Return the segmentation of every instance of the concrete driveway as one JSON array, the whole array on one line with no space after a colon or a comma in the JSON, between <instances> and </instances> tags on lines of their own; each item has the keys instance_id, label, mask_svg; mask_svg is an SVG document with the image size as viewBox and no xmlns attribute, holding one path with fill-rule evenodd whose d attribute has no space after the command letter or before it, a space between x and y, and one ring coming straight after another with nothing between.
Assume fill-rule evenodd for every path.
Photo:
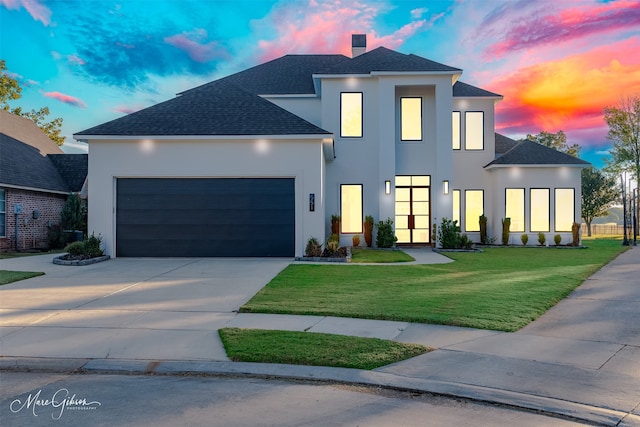
<instances>
[{"instance_id":1,"label":"concrete driveway","mask_svg":"<svg viewBox=\"0 0 640 427\"><path fill-rule=\"evenodd\" d=\"M148 359L159 360L228 360L216 331L233 318L236 310L290 263L291 259L273 258L201 258L141 259L120 258L82 267L52 265L53 254L0 261L0 269L30 271L44 271L46 275L0 287L0 355L7 357Z\"/></svg>"}]
</instances>

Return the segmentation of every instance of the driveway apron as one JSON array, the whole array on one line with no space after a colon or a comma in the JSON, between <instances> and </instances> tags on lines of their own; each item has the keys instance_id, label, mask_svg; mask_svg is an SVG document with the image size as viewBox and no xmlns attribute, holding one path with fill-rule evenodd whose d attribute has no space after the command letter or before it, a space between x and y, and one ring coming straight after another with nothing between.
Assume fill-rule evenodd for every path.
<instances>
[{"instance_id":1,"label":"driveway apron","mask_svg":"<svg viewBox=\"0 0 640 427\"><path fill-rule=\"evenodd\" d=\"M152 360L228 360L216 331L233 318L237 310L289 263L290 259L274 258L173 258L169 259L147 258L120 258L82 267L52 265L52 254L33 257L3 260L1 269L36 271L44 271L46 275L0 287L0 355L6 357L147 359Z\"/></svg>"}]
</instances>

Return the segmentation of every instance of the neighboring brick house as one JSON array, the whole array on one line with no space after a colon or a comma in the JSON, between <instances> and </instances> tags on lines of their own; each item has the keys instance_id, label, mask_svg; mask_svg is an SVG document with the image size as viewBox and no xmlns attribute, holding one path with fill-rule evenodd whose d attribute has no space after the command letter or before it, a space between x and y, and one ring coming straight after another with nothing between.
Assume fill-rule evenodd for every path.
<instances>
[{"instance_id":1,"label":"neighboring brick house","mask_svg":"<svg viewBox=\"0 0 640 427\"><path fill-rule=\"evenodd\" d=\"M66 154L31 121L0 109L0 250L25 250L47 247L49 226L60 224L60 215L68 195L73 192L86 196L86 183L88 159L87 154ZM16 218L17 222L18 241L16 246ZM20 207L21 212L16 215L16 207Z\"/></svg>"}]
</instances>

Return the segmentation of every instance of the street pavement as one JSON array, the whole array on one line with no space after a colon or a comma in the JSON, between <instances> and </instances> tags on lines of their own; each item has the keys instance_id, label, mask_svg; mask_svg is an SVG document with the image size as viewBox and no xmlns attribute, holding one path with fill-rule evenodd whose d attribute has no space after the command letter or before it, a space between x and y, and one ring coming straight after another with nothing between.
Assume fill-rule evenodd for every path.
<instances>
[{"instance_id":1,"label":"street pavement","mask_svg":"<svg viewBox=\"0 0 640 427\"><path fill-rule=\"evenodd\" d=\"M46 275L0 287L0 369L132 373L247 375L333 381L429 392L500 403L567 416L603 425L640 426L640 250L636 246L611 262L539 319L514 334L445 326L318 316L298 316L237 313L237 309L291 261L287 259L117 259L80 268L52 265L52 255L2 260L0 270L45 271ZM216 331L223 326L306 331L381 338L426 345L437 350L408 360L371 371L335 368L229 362ZM446 258L427 250L410 249L418 263L445 262Z\"/></svg>"}]
</instances>

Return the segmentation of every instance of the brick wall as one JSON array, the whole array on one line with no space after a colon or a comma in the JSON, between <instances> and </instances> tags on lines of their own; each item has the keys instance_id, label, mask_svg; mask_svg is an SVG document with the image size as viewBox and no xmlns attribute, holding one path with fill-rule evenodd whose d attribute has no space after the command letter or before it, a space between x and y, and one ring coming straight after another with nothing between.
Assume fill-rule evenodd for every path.
<instances>
[{"instance_id":1,"label":"brick wall","mask_svg":"<svg viewBox=\"0 0 640 427\"><path fill-rule=\"evenodd\" d=\"M5 188L6 200L6 237L0 237L0 251L15 250L15 220L14 207L16 203L22 204L22 212L18 217L18 250L25 250L46 247L48 242L48 226L60 224L62 210L68 195L46 193L33 191ZM32 218L35 209L41 213L37 219Z\"/></svg>"}]
</instances>

